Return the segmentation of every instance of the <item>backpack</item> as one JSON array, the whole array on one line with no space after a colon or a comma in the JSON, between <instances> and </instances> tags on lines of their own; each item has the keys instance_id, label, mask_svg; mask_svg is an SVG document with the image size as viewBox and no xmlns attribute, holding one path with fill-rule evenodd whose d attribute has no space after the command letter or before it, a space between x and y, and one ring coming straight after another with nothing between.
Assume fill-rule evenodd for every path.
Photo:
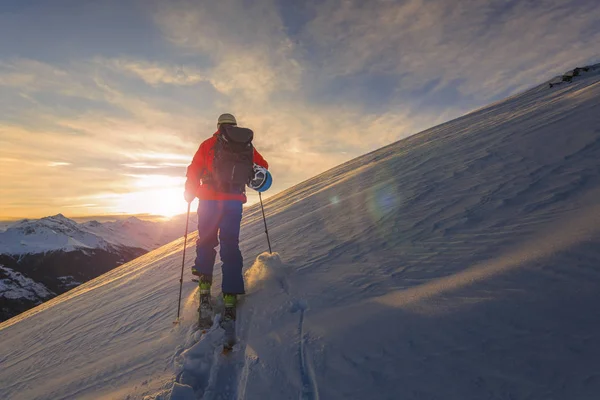
<instances>
[{"instance_id":1,"label":"backpack","mask_svg":"<svg viewBox=\"0 0 600 400\"><path fill-rule=\"evenodd\" d=\"M249 129L230 125L221 125L219 134L214 148L213 169L211 183L213 183L218 191L228 193L244 193L246 184L252 179L253 173L253 163L254 149L252 144L253 136L253 131Z\"/></svg>"}]
</instances>

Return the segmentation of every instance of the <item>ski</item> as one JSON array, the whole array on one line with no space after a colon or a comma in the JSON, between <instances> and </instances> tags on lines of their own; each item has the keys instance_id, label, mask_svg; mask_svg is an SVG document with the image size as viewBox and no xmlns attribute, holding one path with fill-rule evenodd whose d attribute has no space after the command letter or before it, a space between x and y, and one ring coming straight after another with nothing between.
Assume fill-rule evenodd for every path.
<instances>
[{"instance_id":1,"label":"ski","mask_svg":"<svg viewBox=\"0 0 600 400\"><path fill-rule=\"evenodd\" d=\"M198 320L198 329L207 329L211 327L213 322L213 308L210 293L210 283L201 282L199 286L199 297Z\"/></svg>"},{"instance_id":2,"label":"ski","mask_svg":"<svg viewBox=\"0 0 600 400\"><path fill-rule=\"evenodd\" d=\"M211 327L213 322L213 311L211 302L210 295L201 295L200 305L198 311L198 329L207 329Z\"/></svg>"},{"instance_id":3,"label":"ski","mask_svg":"<svg viewBox=\"0 0 600 400\"><path fill-rule=\"evenodd\" d=\"M221 327L224 331L223 346L223 353L227 354L231 352L236 342L236 329L235 325L236 321L237 296L226 294L223 296L224 302L224 309L220 323Z\"/></svg>"}]
</instances>

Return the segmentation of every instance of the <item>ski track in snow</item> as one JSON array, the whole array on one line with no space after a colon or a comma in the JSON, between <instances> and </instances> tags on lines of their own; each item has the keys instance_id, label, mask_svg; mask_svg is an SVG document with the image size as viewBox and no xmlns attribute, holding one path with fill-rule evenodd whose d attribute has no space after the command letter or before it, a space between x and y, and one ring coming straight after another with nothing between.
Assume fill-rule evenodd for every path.
<instances>
[{"instance_id":1,"label":"ski track in snow","mask_svg":"<svg viewBox=\"0 0 600 400\"><path fill-rule=\"evenodd\" d=\"M182 323L173 328L180 274L182 239L164 246L13 319L0 324L0 392L7 400L94 399L162 400L231 399L384 399L436 400L525 399L530 400L597 399L599 391L600 327L597 310L600 298L600 74L595 73L551 90L542 85L351 161L268 199L264 204L273 246L283 257L265 255L264 225L258 205L245 210L240 243L246 260L248 292L240 306L236 350L224 358L219 351L221 332L214 328L199 340L194 332L197 286L184 282ZM221 275L216 265L214 287L218 289ZM198 234L189 234L190 255ZM186 260L187 272L194 260Z\"/></svg>"},{"instance_id":2,"label":"ski track in snow","mask_svg":"<svg viewBox=\"0 0 600 400\"><path fill-rule=\"evenodd\" d=\"M246 346L246 342L250 328L251 330L252 310L242 304L239 309L238 319L236 322L236 330L237 342L232 352L226 355L218 354L219 358L217 362L213 368L209 384L202 399L207 400L230 399L244 399L247 381L250 369L257 359ZM219 353L222 348L218 348Z\"/></svg>"},{"instance_id":3,"label":"ski track in snow","mask_svg":"<svg viewBox=\"0 0 600 400\"><path fill-rule=\"evenodd\" d=\"M290 312L293 314L297 313L299 315L298 326L298 354L300 379L302 383L302 391L299 397L302 400L319 400L317 381L315 377L314 371L308 361L307 352L307 346L304 325L305 313L308 307L305 301L301 299L294 298L291 293L291 286L288 278L285 274L281 274L276 275L276 279L282 291L291 297L291 303Z\"/></svg>"},{"instance_id":4,"label":"ski track in snow","mask_svg":"<svg viewBox=\"0 0 600 400\"><path fill-rule=\"evenodd\" d=\"M268 270L266 281L262 283L267 285L269 280L273 281L275 286L282 292L290 305L286 307L289 313L298 317L297 324L297 358L298 362L297 369L301 386L298 398L302 400L319 400L319 391L316 378L308 354L307 334L305 330L305 324L306 312L308 308L307 302L300 297L295 295L294 285L290 281L290 274L293 269L282 263L278 254L274 253L273 255L264 254L260 256L257 262L263 264Z\"/></svg>"},{"instance_id":5,"label":"ski track in snow","mask_svg":"<svg viewBox=\"0 0 600 400\"><path fill-rule=\"evenodd\" d=\"M218 314L212 328L202 335L198 332L191 331L185 347L178 348L173 358L174 364L180 364L181 368L176 377L171 399L186 400L191 396L192 390L184 391L181 385L189 386L193 391L195 399L210 400L246 399L247 386L253 367L261 362L257 354L248 343L248 339L251 335L253 324L252 318L254 313L252 289L239 304L236 334L238 340L232 352L223 356L221 342L223 334L218 325ZM287 276L287 270L281 263L278 254L268 255L262 254L249 272L253 274L252 268L259 269L257 279L251 284L261 286L273 284L287 297L287 303L280 310L297 316L297 369L301 386L297 398L304 400L319 400L319 393L316 377L309 360L307 346L307 334L304 327L305 313L308 307L305 301L294 297L291 292L292 287Z\"/></svg>"},{"instance_id":6,"label":"ski track in snow","mask_svg":"<svg viewBox=\"0 0 600 400\"><path fill-rule=\"evenodd\" d=\"M319 400L318 387L314 371L308 362L306 345L306 339L304 329L304 321L306 308L307 306L301 301L295 303L295 307L299 312L299 348L300 368L302 384L303 384L301 399L304 400Z\"/></svg>"},{"instance_id":7,"label":"ski track in snow","mask_svg":"<svg viewBox=\"0 0 600 400\"><path fill-rule=\"evenodd\" d=\"M242 400L246 398L246 389L251 369L260 360L253 349L247 345L247 340L252 328L252 318L254 311L251 305L252 299L251 291L238 303L238 317L236 323L236 333L237 341L232 351L226 355L222 353L222 344L223 332L219 325L219 305L215 304L217 312L213 326L203 334L190 328L186 345L178 348L172 359L174 364L182 364L181 370L177 374L175 380L176 384L171 394L171 400L186 400L190 398L192 391L185 391L180 385L189 386L193 391L195 399L209 400L232 399ZM259 281L267 278L263 273L255 280L250 279L249 286L263 283ZM278 256L271 256L263 255L258 268L267 269L263 264L265 259ZM287 288L287 283L284 279L278 281L281 286ZM197 368L199 359L204 359L201 368Z\"/></svg>"}]
</instances>

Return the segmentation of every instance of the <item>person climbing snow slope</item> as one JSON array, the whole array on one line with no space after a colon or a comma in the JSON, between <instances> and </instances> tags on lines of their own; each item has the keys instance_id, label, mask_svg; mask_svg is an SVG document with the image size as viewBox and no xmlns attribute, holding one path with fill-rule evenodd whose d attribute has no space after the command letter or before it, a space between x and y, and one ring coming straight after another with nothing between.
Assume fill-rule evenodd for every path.
<instances>
[{"instance_id":1,"label":"person climbing snow slope","mask_svg":"<svg viewBox=\"0 0 600 400\"><path fill-rule=\"evenodd\" d=\"M222 291L225 308L222 321L235 320L237 296L245 293L244 282L242 273L243 259L239 246L239 237L243 206L247 199L245 192L246 185L258 191L265 191L270 185L270 175L267 162L252 145L253 133L250 129L238 127L236 119L232 114L222 114L218 119L216 132L201 144L187 170L184 197L189 204L198 196L198 239L196 245L196 260L191 272L198 277L200 293L199 319L201 325L212 325L212 309L210 293L217 246L220 241L220 256L222 263Z\"/></svg>"}]
</instances>

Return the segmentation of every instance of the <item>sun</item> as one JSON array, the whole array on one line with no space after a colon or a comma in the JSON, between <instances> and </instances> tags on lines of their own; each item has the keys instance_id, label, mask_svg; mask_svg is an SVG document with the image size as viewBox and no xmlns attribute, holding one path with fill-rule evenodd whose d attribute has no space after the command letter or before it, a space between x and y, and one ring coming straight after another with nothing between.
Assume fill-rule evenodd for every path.
<instances>
[{"instance_id":1,"label":"sun","mask_svg":"<svg viewBox=\"0 0 600 400\"><path fill-rule=\"evenodd\" d=\"M158 175L143 175L139 177L134 186L138 189L120 196L115 207L120 212L131 214L143 214L145 213L170 217L187 212L187 204L183 198L184 184L185 179L183 178Z\"/></svg>"},{"instance_id":2,"label":"sun","mask_svg":"<svg viewBox=\"0 0 600 400\"><path fill-rule=\"evenodd\" d=\"M183 188L170 188L168 189L159 189L144 193L144 198L143 202L144 206L148 211L150 213L160 215L167 217L171 217L185 212L187 205L183 197Z\"/></svg>"}]
</instances>

